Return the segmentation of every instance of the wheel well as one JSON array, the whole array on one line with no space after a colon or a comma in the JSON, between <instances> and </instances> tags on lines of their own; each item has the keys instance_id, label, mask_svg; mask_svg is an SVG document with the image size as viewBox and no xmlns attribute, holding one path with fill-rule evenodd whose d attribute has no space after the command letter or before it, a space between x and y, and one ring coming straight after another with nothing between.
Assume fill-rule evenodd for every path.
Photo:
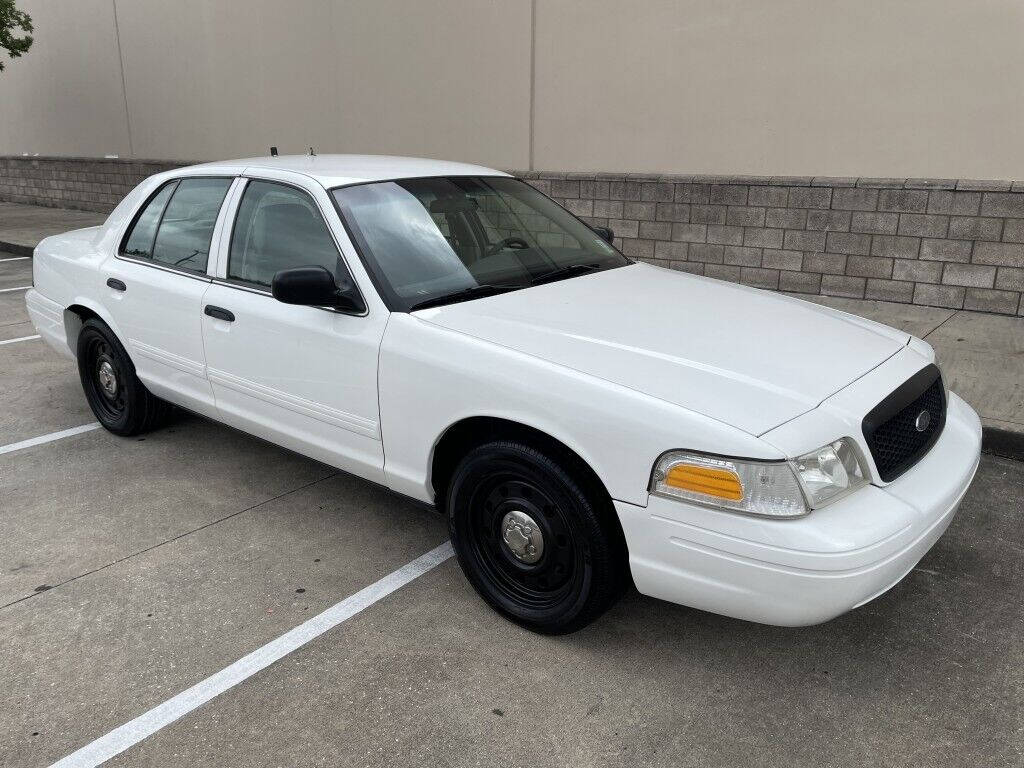
<instances>
[{"instance_id":1,"label":"wheel well","mask_svg":"<svg viewBox=\"0 0 1024 768\"><path fill-rule=\"evenodd\" d=\"M102 322L102 318L94 311L82 305L70 305L64 312L64 321L67 345L73 354L77 356L77 339L82 327L87 320L95 318Z\"/></svg>"},{"instance_id":2,"label":"wheel well","mask_svg":"<svg viewBox=\"0 0 1024 768\"><path fill-rule=\"evenodd\" d=\"M611 503L611 497L603 483L587 462L562 442L542 431L520 423L495 417L471 417L458 422L447 429L436 445L433 454L430 477L438 508L443 508L445 495L457 465L466 454L475 447L494 440L518 440L566 462L589 490L598 494L602 502Z\"/></svg>"},{"instance_id":3,"label":"wheel well","mask_svg":"<svg viewBox=\"0 0 1024 768\"><path fill-rule=\"evenodd\" d=\"M624 572L628 574L628 549L623 531L610 494L602 481L586 461L562 442L540 430L514 421L492 417L471 417L463 420L449 427L438 442L433 453L430 477L438 510L444 512L446 494L456 468L462 458L475 447L494 440L519 440L564 463L581 485L599 512L605 514L618 535L618 547Z\"/></svg>"}]
</instances>

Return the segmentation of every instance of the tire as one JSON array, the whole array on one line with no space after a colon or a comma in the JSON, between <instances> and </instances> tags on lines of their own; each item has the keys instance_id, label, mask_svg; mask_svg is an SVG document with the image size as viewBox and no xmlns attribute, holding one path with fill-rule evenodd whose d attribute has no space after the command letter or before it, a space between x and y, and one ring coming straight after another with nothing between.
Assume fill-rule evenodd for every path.
<instances>
[{"instance_id":1,"label":"tire","mask_svg":"<svg viewBox=\"0 0 1024 768\"><path fill-rule=\"evenodd\" d=\"M152 429L160 424L170 410L169 404L152 395L137 377L134 366L124 348L108 326L93 317L83 324L77 340L77 355L80 378L89 405L101 425L112 433L123 436L133 436Z\"/></svg>"},{"instance_id":2,"label":"tire","mask_svg":"<svg viewBox=\"0 0 1024 768\"><path fill-rule=\"evenodd\" d=\"M495 610L521 626L543 634L564 634L580 629L598 617L617 600L628 581L625 546L615 513L607 497L586 487L565 457L553 458L527 444L514 441L495 441L475 448L464 457L454 473L447 495L447 515L451 540L462 569L480 596Z\"/></svg>"}]
</instances>

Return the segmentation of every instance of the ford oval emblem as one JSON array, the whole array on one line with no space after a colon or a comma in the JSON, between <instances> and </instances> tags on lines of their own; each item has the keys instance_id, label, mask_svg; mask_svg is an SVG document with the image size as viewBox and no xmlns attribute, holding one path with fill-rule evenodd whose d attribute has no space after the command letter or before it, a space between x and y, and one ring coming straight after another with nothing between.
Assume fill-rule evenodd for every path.
<instances>
[{"instance_id":1,"label":"ford oval emblem","mask_svg":"<svg viewBox=\"0 0 1024 768\"><path fill-rule=\"evenodd\" d=\"M915 428L917 432L922 432L926 430L930 424L931 418L930 413L926 410L922 410L917 416L914 423Z\"/></svg>"}]
</instances>

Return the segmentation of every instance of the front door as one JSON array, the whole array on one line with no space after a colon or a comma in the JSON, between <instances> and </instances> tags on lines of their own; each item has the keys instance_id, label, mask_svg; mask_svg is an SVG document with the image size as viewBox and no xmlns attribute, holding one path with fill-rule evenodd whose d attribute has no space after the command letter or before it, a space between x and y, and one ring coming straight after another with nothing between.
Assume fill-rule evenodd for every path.
<instances>
[{"instance_id":1,"label":"front door","mask_svg":"<svg viewBox=\"0 0 1024 768\"><path fill-rule=\"evenodd\" d=\"M319 203L307 190L279 181L249 179L240 198L232 231L223 235L226 252L220 276L205 294L202 320L208 373L222 421L378 483L384 481L377 392L378 351L388 316L374 305L365 315L354 316L329 309L281 304L269 293L273 275L282 269L321 264L338 277L347 276L347 267Z\"/></svg>"}]
</instances>

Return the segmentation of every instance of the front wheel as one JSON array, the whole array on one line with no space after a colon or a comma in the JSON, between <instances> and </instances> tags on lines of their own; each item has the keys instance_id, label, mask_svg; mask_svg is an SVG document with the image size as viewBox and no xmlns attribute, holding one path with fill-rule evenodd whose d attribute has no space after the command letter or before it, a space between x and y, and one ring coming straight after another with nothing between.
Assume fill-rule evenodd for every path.
<instances>
[{"instance_id":1,"label":"front wheel","mask_svg":"<svg viewBox=\"0 0 1024 768\"><path fill-rule=\"evenodd\" d=\"M83 324L77 343L77 355L80 377L87 401L100 424L109 431L122 436L135 435L156 427L169 411L169 405L151 394L136 376L134 367L124 348L108 326L96 319L90 319Z\"/></svg>"},{"instance_id":2,"label":"front wheel","mask_svg":"<svg viewBox=\"0 0 1024 768\"><path fill-rule=\"evenodd\" d=\"M447 498L449 531L460 565L479 595L498 612L531 630L551 634L567 633L585 626L614 603L625 584L625 549L613 508L581 480L568 461L557 460L528 445L512 441L498 441L473 449L456 468Z\"/></svg>"}]
</instances>

